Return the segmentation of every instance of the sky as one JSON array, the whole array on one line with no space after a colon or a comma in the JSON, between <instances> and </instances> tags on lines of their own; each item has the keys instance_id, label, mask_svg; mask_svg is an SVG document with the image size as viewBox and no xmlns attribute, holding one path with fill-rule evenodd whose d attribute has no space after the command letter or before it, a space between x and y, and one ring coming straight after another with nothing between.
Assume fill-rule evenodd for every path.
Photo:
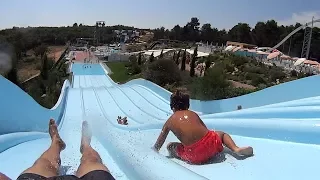
<instances>
[{"instance_id":1,"label":"sky","mask_svg":"<svg viewBox=\"0 0 320 180\"><path fill-rule=\"evenodd\" d=\"M201 24L208 23L219 29L230 29L239 22L248 23L252 28L259 21L265 21L270 19L274 19L283 25L295 24L297 22L304 23L311 21L313 15L316 19L320 19L320 0L120 0L53 0L0 0L0 29L11 28L14 26L20 27L51 26L71 26L76 22L79 24L94 25L96 21L100 20L105 21L107 25L115 25L119 24L143 28L156 28L161 26L171 29L175 25L183 26L190 21L191 17L198 17Z\"/></svg>"}]
</instances>

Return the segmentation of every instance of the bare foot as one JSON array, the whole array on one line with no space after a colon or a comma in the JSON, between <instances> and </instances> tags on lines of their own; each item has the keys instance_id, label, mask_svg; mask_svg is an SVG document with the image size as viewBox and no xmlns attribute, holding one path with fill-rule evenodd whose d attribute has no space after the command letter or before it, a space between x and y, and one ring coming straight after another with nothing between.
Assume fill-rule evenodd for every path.
<instances>
[{"instance_id":1,"label":"bare foot","mask_svg":"<svg viewBox=\"0 0 320 180\"><path fill-rule=\"evenodd\" d=\"M84 121L82 124L82 134L81 141L80 150L81 154L83 152L83 148L86 146L90 146L91 139L92 135L92 133L90 129L87 121Z\"/></svg>"},{"instance_id":2,"label":"bare foot","mask_svg":"<svg viewBox=\"0 0 320 180\"><path fill-rule=\"evenodd\" d=\"M253 154L253 148L251 147L244 147L240 148L239 147L236 151L235 149L235 153L239 154L237 155L246 156L252 156Z\"/></svg>"},{"instance_id":3,"label":"bare foot","mask_svg":"<svg viewBox=\"0 0 320 180\"><path fill-rule=\"evenodd\" d=\"M57 126L55 122L55 120L51 119L50 118L49 125L49 132L52 142L54 142L58 143L62 151L63 150L64 150L66 146L66 145L62 139L61 138L58 132Z\"/></svg>"},{"instance_id":4,"label":"bare foot","mask_svg":"<svg viewBox=\"0 0 320 180\"><path fill-rule=\"evenodd\" d=\"M123 124L122 122L123 125L128 125L128 122L127 117L124 117L122 120Z\"/></svg>"}]
</instances>

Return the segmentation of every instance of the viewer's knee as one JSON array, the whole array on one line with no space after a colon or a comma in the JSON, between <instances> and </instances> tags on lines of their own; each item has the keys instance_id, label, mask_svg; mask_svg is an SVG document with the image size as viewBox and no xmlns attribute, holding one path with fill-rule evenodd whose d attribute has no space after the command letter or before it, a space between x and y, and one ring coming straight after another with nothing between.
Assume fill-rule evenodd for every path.
<instances>
[{"instance_id":1,"label":"viewer's knee","mask_svg":"<svg viewBox=\"0 0 320 180\"><path fill-rule=\"evenodd\" d=\"M102 163L102 161L100 157L94 156L89 156L85 157L82 157L81 160L82 163L90 162L91 163Z\"/></svg>"},{"instance_id":2,"label":"viewer's knee","mask_svg":"<svg viewBox=\"0 0 320 180\"><path fill-rule=\"evenodd\" d=\"M38 158L40 159L36 160L35 164L34 164L35 166L48 167L49 169L58 170L60 166L61 162L61 161L60 157L56 162L58 163L52 162L49 160L45 158Z\"/></svg>"}]
</instances>

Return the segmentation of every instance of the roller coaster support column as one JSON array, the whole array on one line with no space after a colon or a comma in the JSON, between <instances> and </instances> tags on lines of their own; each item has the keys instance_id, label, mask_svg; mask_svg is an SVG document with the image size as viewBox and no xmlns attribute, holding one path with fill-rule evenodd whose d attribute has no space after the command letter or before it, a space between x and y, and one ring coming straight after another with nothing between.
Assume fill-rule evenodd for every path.
<instances>
[{"instance_id":1,"label":"roller coaster support column","mask_svg":"<svg viewBox=\"0 0 320 180\"><path fill-rule=\"evenodd\" d=\"M301 58L305 58L308 59L309 57L311 43L312 39L312 34L313 26L314 16L312 19L311 28L310 28L306 25L304 36L303 47L302 46Z\"/></svg>"}]
</instances>

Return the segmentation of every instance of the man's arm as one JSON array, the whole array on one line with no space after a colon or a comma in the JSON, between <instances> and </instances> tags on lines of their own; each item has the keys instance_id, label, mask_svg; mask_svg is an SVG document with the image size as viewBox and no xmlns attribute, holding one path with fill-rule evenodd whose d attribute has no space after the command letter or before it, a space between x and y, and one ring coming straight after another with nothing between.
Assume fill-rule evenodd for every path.
<instances>
[{"instance_id":1,"label":"man's arm","mask_svg":"<svg viewBox=\"0 0 320 180\"><path fill-rule=\"evenodd\" d=\"M168 126L168 120L164 125L160 134L154 146L155 150L159 151L164 143L166 139L169 132L170 132L170 128Z\"/></svg>"}]
</instances>

